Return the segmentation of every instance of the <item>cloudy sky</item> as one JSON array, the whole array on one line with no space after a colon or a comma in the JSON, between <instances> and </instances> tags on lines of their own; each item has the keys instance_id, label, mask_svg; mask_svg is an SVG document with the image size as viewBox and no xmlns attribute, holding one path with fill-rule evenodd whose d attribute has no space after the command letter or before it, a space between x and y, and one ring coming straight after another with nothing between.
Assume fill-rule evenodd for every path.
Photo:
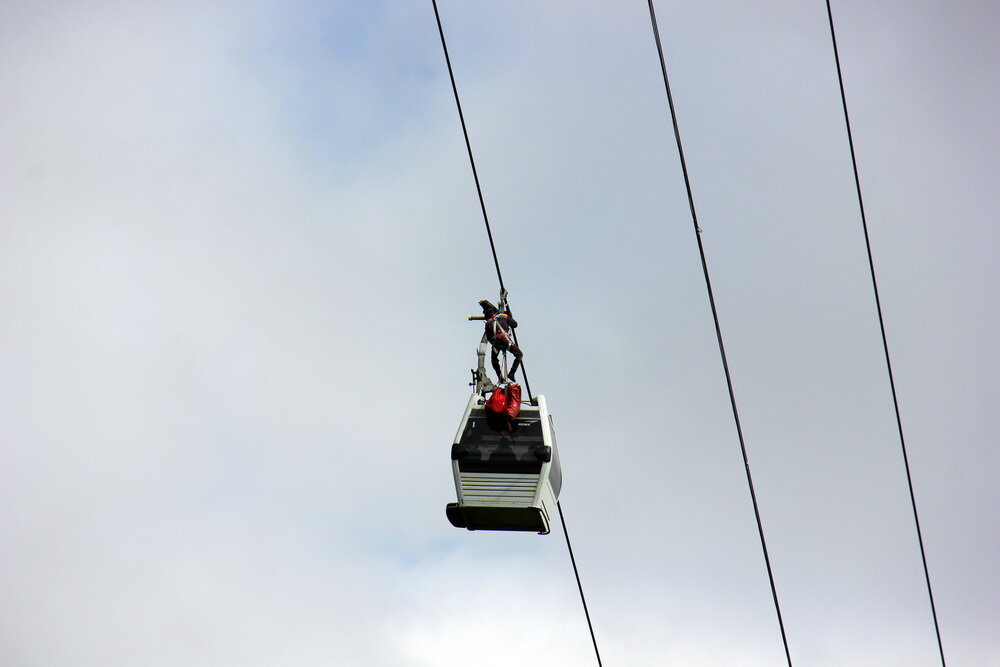
<instances>
[{"instance_id":1,"label":"cloudy sky","mask_svg":"<svg viewBox=\"0 0 1000 667\"><path fill-rule=\"evenodd\" d=\"M479 328L464 319L498 288L430 1L7 1L0 9L0 662L9 666L178 665L423 667L596 664L563 536L466 532L449 526L443 507L454 498L448 451L466 400ZM784 658L673 139L646 2L440 1L440 8L532 390L547 396L558 434L565 479L561 498L605 665L778 665ZM656 8L792 660L810 666L939 664L869 274L826 16L821 0L662 2ZM945 652L950 665L1000 665L1000 526L997 301L1000 5L990 0L837 0L833 8L898 396Z\"/></svg>"}]
</instances>

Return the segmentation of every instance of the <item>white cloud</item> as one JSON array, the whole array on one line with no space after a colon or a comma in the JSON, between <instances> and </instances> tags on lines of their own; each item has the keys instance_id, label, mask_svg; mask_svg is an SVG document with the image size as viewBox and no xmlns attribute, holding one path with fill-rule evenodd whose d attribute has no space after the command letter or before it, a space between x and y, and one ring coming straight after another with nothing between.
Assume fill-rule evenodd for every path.
<instances>
[{"instance_id":1,"label":"white cloud","mask_svg":"<svg viewBox=\"0 0 1000 667\"><path fill-rule=\"evenodd\" d=\"M453 493L446 452L462 408L479 328L463 320L480 298L496 296L495 278L430 10L390 3L376 8L212 4L61 6L1 9L0 294L1 571L0 652L9 664L348 664L352 665L587 664L591 649L561 536L470 534L448 526L443 509ZM589 2L574 13L507 3L441 8L533 389L549 396L562 449L567 517L605 661L617 664L775 664L781 650L645 13ZM706 243L794 660L814 664L936 664L854 203L821 14L771 3L750 29L727 4L660 9ZM940 118L980 125L979 106L894 116L875 83L904 65L856 33L867 13L845 16L841 43L848 63L868 58L853 90L875 241L921 513L945 641L957 664L994 661L997 650L988 622L996 608L991 379L996 357L983 334L997 316L985 291L996 250L983 221L996 202L940 164L899 158L927 152L981 168L987 153L929 131ZM927 101L922 81L894 78L892 105ZM981 57L982 35L975 32L934 81ZM938 224L943 201L959 201L972 214L954 235ZM916 16L890 42L910 45L924 32Z\"/></svg>"}]
</instances>

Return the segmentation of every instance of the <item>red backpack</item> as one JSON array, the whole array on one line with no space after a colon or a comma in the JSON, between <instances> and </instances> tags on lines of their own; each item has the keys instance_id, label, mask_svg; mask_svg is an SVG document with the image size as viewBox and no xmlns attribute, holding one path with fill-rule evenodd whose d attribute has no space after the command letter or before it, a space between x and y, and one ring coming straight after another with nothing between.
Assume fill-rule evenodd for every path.
<instances>
[{"instance_id":1,"label":"red backpack","mask_svg":"<svg viewBox=\"0 0 1000 667\"><path fill-rule=\"evenodd\" d=\"M517 384L510 384L505 387L496 388L485 404L488 423L499 431L512 432L514 427L514 421L519 414L521 403L521 387Z\"/></svg>"}]
</instances>

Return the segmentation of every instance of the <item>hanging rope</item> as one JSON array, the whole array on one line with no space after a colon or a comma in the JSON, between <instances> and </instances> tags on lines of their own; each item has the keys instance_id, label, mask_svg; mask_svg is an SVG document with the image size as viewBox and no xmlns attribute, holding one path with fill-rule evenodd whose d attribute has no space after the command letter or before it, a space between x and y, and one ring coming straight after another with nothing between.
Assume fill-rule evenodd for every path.
<instances>
[{"instance_id":1,"label":"hanging rope","mask_svg":"<svg viewBox=\"0 0 1000 667\"><path fill-rule=\"evenodd\" d=\"M719 348L744 464L765 563L787 663L791 667L792 663L763 528L749 463L747 450L742 430L733 386L709 273L702 237L702 230L699 226L689 176L684 155L676 112L673 100L653 3L653 0L648 0L649 13L657 49L671 117L691 215L693 223L711 309L713 315Z\"/></svg>"},{"instance_id":2,"label":"hanging rope","mask_svg":"<svg viewBox=\"0 0 1000 667\"><path fill-rule=\"evenodd\" d=\"M881 306L870 239L863 200L858 168L846 98L830 0L826 0L826 4L846 129L862 225L866 246L871 278L889 382L893 403L907 482L931 611L942 667L946 663L922 536L902 424L900 410L894 380L883 314Z\"/></svg>"},{"instance_id":3,"label":"hanging rope","mask_svg":"<svg viewBox=\"0 0 1000 667\"><path fill-rule=\"evenodd\" d=\"M435 15L452 87L460 119L482 211L499 282L502 296L506 300L506 290L502 276L485 204L476 168L473 154L448 51L445 37L436 0L432 0ZM557 506L572 566L577 583L588 627L593 643L598 665L602 667L601 660L583 589L562 511L561 504L557 500ZM532 396L523 362L521 368L529 398ZM511 329L515 344L517 344L516 333ZM504 361L504 371L506 374L506 355ZM508 305L508 313L513 317Z\"/></svg>"}]
</instances>

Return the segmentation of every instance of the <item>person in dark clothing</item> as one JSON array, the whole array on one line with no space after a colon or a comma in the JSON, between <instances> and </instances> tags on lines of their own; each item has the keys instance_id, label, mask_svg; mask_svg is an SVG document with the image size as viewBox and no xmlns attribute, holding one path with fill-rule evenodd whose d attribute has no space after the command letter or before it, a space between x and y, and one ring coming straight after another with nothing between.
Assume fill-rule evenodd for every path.
<instances>
[{"instance_id":1,"label":"person in dark clothing","mask_svg":"<svg viewBox=\"0 0 1000 667\"><path fill-rule=\"evenodd\" d=\"M514 340L512 330L517 327L517 322L507 313L500 310L487 299L479 302L486 320L485 328L487 339L491 344L491 361L493 368L496 372L499 382L513 381L516 371L520 367L523 354L521 350ZM504 378L498 355L502 351L507 351L514 355L515 359L508 376Z\"/></svg>"}]
</instances>

